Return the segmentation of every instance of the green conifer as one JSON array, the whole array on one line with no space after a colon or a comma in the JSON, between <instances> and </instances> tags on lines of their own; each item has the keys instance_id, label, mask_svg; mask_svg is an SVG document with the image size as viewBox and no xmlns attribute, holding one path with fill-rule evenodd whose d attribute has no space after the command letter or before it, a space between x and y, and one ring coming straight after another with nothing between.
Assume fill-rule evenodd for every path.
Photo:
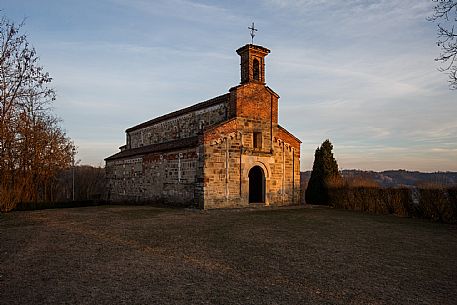
<instances>
[{"instance_id":1,"label":"green conifer","mask_svg":"<svg viewBox=\"0 0 457 305\"><path fill-rule=\"evenodd\" d=\"M312 173L305 193L306 202L310 204L328 204L329 200L328 190L330 181L334 182L341 179L337 162L334 157L332 152L333 146L328 139L322 143L321 147L318 147L315 152L315 156Z\"/></svg>"}]
</instances>

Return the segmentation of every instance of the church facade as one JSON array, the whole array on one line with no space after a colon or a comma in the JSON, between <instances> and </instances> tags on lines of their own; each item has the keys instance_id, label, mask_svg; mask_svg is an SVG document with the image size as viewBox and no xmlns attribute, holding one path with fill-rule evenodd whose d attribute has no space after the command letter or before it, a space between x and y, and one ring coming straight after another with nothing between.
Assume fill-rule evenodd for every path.
<instances>
[{"instance_id":1,"label":"church facade","mask_svg":"<svg viewBox=\"0 0 457 305\"><path fill-rule=\"evenodd\" d=\"M241 83L220 96L139 124L126 130L126 144L120 148L119 152L105 159L110 201L128 201L161 202L167 204L198 207L205 209L219 208L300 204L300 140L278 124L278 95L265 84L265 58L270 51L262 46L248 44L235 51L241 56Z\"/></svg>"}]
</instances>

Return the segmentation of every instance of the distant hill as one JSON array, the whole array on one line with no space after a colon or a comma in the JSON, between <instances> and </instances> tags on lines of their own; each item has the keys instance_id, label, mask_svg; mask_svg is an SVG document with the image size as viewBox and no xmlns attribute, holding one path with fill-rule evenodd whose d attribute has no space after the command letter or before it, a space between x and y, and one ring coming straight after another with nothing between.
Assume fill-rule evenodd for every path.
<instances>
[{"instance_id":1,"label":"distant hill","mask_svg":"<svg viewBox=\"0 0 457 305\"><path fill-rule=\"evenodd\" d=\"M381 187L411 187L426 183L430 183L444 185L457 185L457 172L445 172L425 173L416 171L396 170L391 170L379 172L358 170L341 170L343 177L352 178L356 177L359 178L363 178L376 181ZM310 170L305 172L301 172L302 186L306 185L312 172Z\"/></svg>"}]
</instances>

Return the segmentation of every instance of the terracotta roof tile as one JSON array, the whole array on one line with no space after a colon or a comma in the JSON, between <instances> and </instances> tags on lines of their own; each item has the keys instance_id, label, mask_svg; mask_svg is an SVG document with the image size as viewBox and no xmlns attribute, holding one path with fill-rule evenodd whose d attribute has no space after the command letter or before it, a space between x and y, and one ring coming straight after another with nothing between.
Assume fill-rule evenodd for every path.
<instances>
[{"instance_id":1,"label":"terracotta roof tile","mask_svg":"<svg viewBox=\"0 0 457 305\"><path fill-rule=\"evenodd\" d=\"M178 149L183 148L193 147L197 146L198 142L198 136L193 137L162 143L149 145L141 147L130 149L125 150L115 154L105 159L105 161L109 161L124 158L140 155L148 154L148 153L165 151Z\"/></svg>"},{"instance_id":2,"label":"terracotta roof tile","mask_svg":"<svg viewBox=\"0 0 457 305\"><path fill-rule=\"evenodd\" d=\"M231 93L226 93L226 94L218 96L209 100L195 104L189 107L184 108L158 117L142 123L133 127L127 129L126 132L129 132L149 126L160 122L166 120L192 112L228 101Z\"/></svg>"}]
</instances>

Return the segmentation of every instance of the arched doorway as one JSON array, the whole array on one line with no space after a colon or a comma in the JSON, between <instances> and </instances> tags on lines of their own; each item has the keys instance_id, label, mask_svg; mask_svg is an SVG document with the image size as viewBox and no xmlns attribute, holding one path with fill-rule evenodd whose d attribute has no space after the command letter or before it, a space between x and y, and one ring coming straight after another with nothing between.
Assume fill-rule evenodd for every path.
<instances>
[{"instance_id":1,"label":"arched doorway","mask_svg":"<svg viewBox=\"0 0 457 305\"><path fill-rule=\"evenodd\" d=\"M263 169L259 166L253 166L249 172L249 203L265 203L265 177Z\"/></svg>"}]
</instances>

